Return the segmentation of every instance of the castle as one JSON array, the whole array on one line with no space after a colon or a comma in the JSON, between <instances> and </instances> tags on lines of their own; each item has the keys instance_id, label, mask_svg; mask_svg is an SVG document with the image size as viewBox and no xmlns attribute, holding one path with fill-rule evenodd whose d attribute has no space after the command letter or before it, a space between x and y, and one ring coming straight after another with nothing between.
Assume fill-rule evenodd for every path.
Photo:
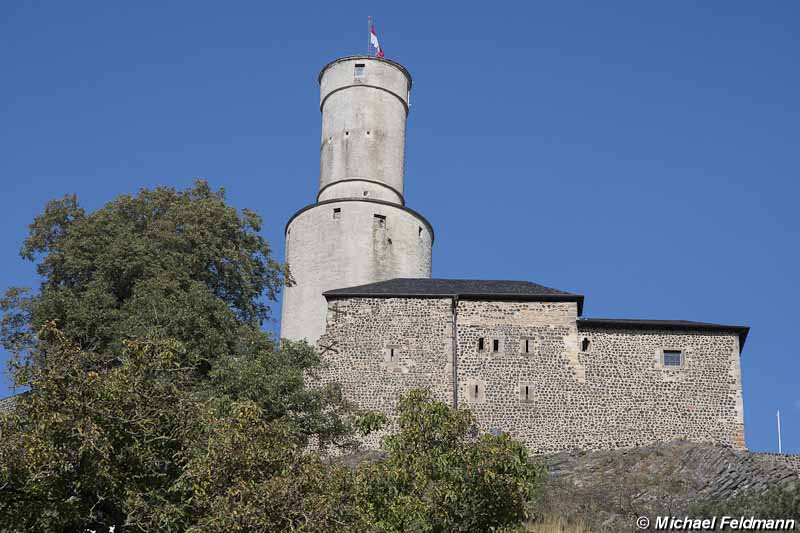
<instances>
[{"instance_id":1,"label":"castle","mask_svg":"<svg viewBox=\"0 0 800 533\"><path fill-rule=\"evenodd\" d=\"M431 279L433 227L422 215L405 206L403 193L405 134L412 82L409 72L397 62L365 55L336 59L324 67L319 76L322 123L319 190L316 202L297 211L286 224L286 257L296 284L285 289L280 336L294 340L304 339L317 346L327 366L319 378L324 382L339 382L346 396L360 406L393 414L399 394L412 388L425 387L441 400L471 408L483 430L507 432L540 453L576 448L616 448L679 439L745 448L740 358L749 327L684 321L583 318L583 296L524 281Z\"/></svg>"}]
</instances>

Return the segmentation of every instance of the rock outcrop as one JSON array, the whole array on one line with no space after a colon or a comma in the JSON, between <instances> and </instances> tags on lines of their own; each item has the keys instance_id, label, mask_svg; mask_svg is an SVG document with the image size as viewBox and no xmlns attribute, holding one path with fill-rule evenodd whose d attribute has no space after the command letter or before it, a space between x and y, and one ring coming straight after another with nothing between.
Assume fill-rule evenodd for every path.
<instances>
[{"instance_id":1,"label":"rock outcrop","mask_svg":"<svg viewBox=\"0 0 800 533\"><path fill-rule=\"evenodd\" d=\"M719 446L678 441L620 450L563 452L544 456L551 475L538 508L551 514L588 521L595 527L618 531L634 531L636 517L662 515L685 516L694 505L706 502L722 503L741 494L758 494L777 488L800 489L800 456L756 453Z\"/></svg>"}]
</instances>

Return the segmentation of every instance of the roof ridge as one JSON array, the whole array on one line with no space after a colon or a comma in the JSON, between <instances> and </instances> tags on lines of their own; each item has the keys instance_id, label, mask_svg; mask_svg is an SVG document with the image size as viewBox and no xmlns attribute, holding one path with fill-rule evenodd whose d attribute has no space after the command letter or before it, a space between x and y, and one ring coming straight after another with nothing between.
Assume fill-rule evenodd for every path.
<instances>
[{"instance_id":1,"label":"roof ridge","mask_svg":"<svg viewBox=\"0 0 800 533\"><path fill-rule=\"evenodd\" d=\"M583 296L549 287L528 280L493 280L442 278L392 278L392 279L354 286L334 289L322 293L326 298L337 297L416 297L421 298L442 297L455 297L475 299L481 298L497 300L578 302L579 314L582 312Z\"/></svg>"}]
</instances>

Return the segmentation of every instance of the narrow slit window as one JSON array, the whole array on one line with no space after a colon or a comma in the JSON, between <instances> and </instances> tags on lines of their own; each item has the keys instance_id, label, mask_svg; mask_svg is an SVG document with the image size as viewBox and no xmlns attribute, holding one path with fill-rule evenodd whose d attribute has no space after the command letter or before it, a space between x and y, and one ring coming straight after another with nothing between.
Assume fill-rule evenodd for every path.
<instances>
[{"instance_id":1,"label":"narrow slit window","mask_svg":"<svg viewBox=\"0 0 800 533\"><path fill-rule=\"evenodd\" d=\"M524 403L529 403L533 401L533 397L534 385L530 383L520 384L520 401Z\"/></svg>"},{"instance_id":2,"label":"narrow slit window","mask_svg":"<svg viewBox=\"0 0 800 533\"><path fill-rule=\"evenodd\" d=\"M492 350L495 354L496 353L500 351L500 341L497 339L493 339L492 344Z\"/></svg>"},{"instance_id":3,"label":"narrow slit window","mask_svg":"<svg viewBox=\"0 0 800 533\"><path fill-rule=\"evenodd\" d=\"M589 352L588 351L590 347L590 340L587 338L583 338L582 342L581 343L581 351L585 352Z\"/></svg>"},{"instance_id":4,"label":"narrow slit window","mask_svg":"<svg viewBox=\"0 0 800 533\"><path fill-rule=\"evenodd\" d=\"M533 344L533 339L529 338L523 338L522 343L522 353L526 354L530 354L533 352L534 342Z\"/></svg>"},{"instance_id":5,"label":"narrow slit window","mask_svg":"<svg viewBox=\"0 0 800 533\"><path fill-rule=\"evenodd\" d=\"M385 346L383 350L383 361L391 368L398 364L401 351L401 347L396 345Z\"/></svg>"},{"instance_id":6,"label":"narrow slit window","mask_svg":"<svg viewBox=\"0 0 800 533\"><path fill-rule=\"evenodd\" d=\"M482 337L478 339L478 350L479 352L483 352L485 349L485 339Z\"/></svg>"},{"instance_id":7,"label":"narrow slit window","mask_svg":"<svg viewBox=\"0 0 800 533\"><path fill-rule=\"evenodd\" d=\"M333 219L336 220L341 218L341 208L334 208L333 211Z\"/></svg>"},{"instance_id":8,"label":"narrow slit window","mask_svg":"<svg viewBox=\"0 0 800 533\"><path fill-rule=\"evenodd\" d=\"M474 403L484 403L486 400L486 382L479 380L469 380L466 385L464 392L467 400Z\"/></svg>"},{"instance_id":9,"label":"narrow slit window","mask_svg":"<svg viewBox=\"0 0 800 533\"><path fill-rule=\"evenodd\" d=\"M683 362L683 352L680 350L663 350L663 367L678 367L682 366Z\"/></svg>"},{"instance_id":10,"label":"narrow slit window","mask_svg":"<svg viewBox=\"0 0 800 533\"><path fill-rule=\"evenodd\" d=\"M355 64L355 70L354 72L355 78L363 78L365 74L365 64Z\"/></svg>"},{"instance_id":11,"label":"narrow slit window","mask_svg":"<svg viewBox=\"0 0 800 533\"><path fill-rule=\"evenodd\" d=\"M377 227L382 228L386 227L386 217L383 215L378 214L374 214L374 225Z\"/></svg>"},{"instance_id":12,"label":"narrow slit window","mask_svg":"<svg viewBox=\"0 0 800 533\"><path fill-rule=\"evenodd\" d=\"M423 232L422 227L418 227L418 236L421 240L423 236Z\"/></svg>"}]
</instances>

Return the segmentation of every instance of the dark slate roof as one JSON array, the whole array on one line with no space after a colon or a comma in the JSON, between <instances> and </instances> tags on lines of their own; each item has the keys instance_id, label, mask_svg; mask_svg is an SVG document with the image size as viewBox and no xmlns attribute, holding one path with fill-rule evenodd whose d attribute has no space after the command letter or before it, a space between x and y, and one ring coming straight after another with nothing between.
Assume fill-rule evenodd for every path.
<instances>
[{"instance_id":1,"label":"dark slate roof","mask_svg":"<svg viewBox=\"0 0 800 533\"><path fill-rule=\"evenodd\" d=\"M380 298L399 297L420 297L424 298L456 296L461 299L484 300L549 301L578 302L578 314L582 313L584 296L562 291L525 281L493 280L474 280L415 278L396 278L390 280L363 285L331 290L323 293L327 299L343 297L376 297Z\"/></svg>"},{"instance_id":2,"label":"dark slate roof","mask_svg":"<svg viewBox=\"0 0 800 533\"><path fill-rule=\"evenodd\" d=\"M710 323L679 320L657 320L635 319L597 318L582 318L578 320L579 329L582 326L603 328L636 329L686 330L695 331L703 331L726 332L736 333L739 337L740 343L740 350L743 348L750 328L746 326L727 325Z\"/></svg>"}]
</instances>

